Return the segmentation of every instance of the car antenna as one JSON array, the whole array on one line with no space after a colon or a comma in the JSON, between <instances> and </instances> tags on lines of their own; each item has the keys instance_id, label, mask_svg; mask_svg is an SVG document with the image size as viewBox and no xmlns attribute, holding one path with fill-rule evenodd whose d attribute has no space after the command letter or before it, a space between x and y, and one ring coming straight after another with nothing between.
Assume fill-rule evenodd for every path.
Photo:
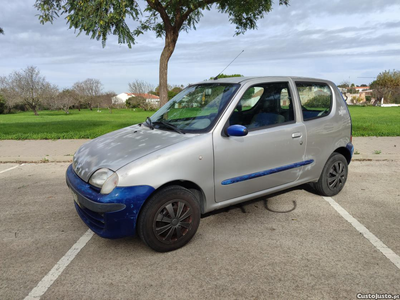
<instances>
[{"instance_id":1,"label":"car antenna","mask_svg":"<svg viewBox=\"0 0 400 300\"><path fill-rule=\"evenodd\" d=\"M228 64L228 66L224 68L226 69L223 69L215 78L214 76L214 80L217 80L219 75L221 75L234 61L245 51L243 50Z\"/></svg>"}]
</instances>

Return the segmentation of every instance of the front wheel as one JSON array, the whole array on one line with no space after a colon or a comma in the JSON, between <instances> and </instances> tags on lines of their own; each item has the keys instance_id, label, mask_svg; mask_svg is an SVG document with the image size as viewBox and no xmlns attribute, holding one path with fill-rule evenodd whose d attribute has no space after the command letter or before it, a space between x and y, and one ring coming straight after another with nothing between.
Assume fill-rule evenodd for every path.
<instances>
[{"instance_id":1,"label":"front wheel","mask_svg":"<svg viewBox=\"0 0 400 300\"><path fill-rule=\"evenodd\" d=\"M200 221L200 206L195 196L188 190L179 186L170 186L159 191L146 202L140 214L138 221L138 233L141 239L152 249L159 252L168 252L182 247L188 243L197 231Z\"/></svg>"},{"instance_id":2,"label":"front wheel","mask_svg":"<svg viewBox=\"0 0 400 300\"><path fill-rule=\"evenodd\" d=\"M317 183L313 184L318 193L324 196L333 196L339 193L343 188L346 182L348 174L348 165L347 161L343 155L335 152L330 157L325 165L321 175Z\"/></svg>"}]
</instances>

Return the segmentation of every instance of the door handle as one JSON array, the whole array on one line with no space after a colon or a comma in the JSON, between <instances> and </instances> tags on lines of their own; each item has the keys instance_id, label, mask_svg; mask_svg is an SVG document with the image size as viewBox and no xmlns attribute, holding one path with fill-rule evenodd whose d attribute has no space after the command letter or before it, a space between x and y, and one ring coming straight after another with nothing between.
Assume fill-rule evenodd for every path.
<instances>
[{"instance_id":1,"label":"door handle","mask_svg":"<svg viewBox=\"0 0 400 300\"><path fill-rule=\"evenodd\" d=\"M301 138L302 136L303 135L299 132L295 132L297 133L292 133L292 138Z\"/></svg>"}]
</instances>

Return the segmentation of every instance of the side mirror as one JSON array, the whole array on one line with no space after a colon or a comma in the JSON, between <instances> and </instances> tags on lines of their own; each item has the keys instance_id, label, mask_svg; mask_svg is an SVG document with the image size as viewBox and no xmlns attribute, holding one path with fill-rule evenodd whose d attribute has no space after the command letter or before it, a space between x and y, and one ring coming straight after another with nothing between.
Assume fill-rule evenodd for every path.
<instances>
[{"instance_id":1,"label":"side mirror","mask_svg":"<svg viewBox=\"0 0 400 300\"><path fill-rule=\"evenodd\" d=\"M245 126L239 125L232 125L227 128L227 135L230 136L246 136L248 134L248 130Z\"/></svg>"}]
</instances>

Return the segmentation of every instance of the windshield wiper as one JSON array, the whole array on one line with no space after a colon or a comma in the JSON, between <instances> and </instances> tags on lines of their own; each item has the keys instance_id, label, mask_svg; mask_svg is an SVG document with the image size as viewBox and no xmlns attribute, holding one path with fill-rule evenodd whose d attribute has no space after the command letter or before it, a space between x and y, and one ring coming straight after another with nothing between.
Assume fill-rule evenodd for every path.
<instances>
[{"instance_id":1,"label":"windshield wiper","mask_svg":"<svg viewBox=\"0 0 400 300\"><path fill-rule=\"evenodd\" d=\"M150 129L154 130L154 126L152 121L149 116L148 118L147 116L146 121L146 123Z\"/></svg>"},{"instance_id":2,"label":"windshield wiper","mask_svg":"<svg viewBox=\"0 0 400 300\"><path fill-rule=\"evenodd\" d=\"M185 132L184 132L178 128L178 127L163 119L156 121L153 123L155 124L159 123L167 127L172 129L181 134L185 134Z\"/></svg>"}]
</instances>

